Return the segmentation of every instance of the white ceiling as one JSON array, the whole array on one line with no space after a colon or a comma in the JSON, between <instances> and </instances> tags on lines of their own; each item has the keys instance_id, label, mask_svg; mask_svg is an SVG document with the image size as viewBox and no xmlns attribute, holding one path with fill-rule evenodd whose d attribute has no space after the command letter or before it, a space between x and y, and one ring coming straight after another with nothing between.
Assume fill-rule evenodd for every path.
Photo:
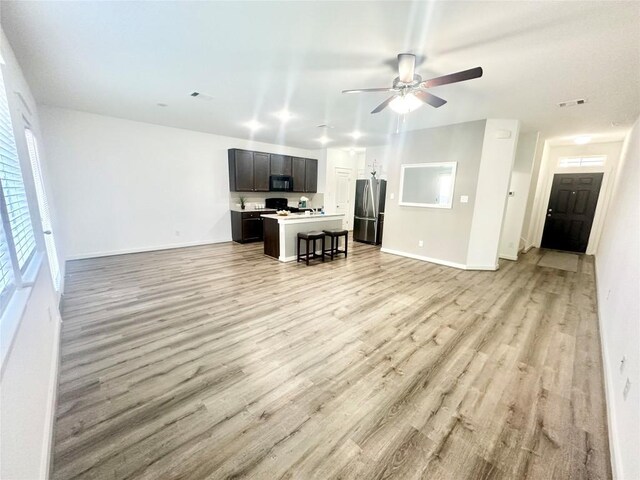
<instances>
[{"instance_id":1,"label":"white ceiling","mask_svg":"<svg viewBox=\"0 0 640 480\"><path fill-rule=\"evenodd\" d=\"M243 123L255 119L267 125L253 136L256 140L306 148L319 148L320 124L332 125L326 134L334 140L329 146L349 146L355 143L347 134L357 128L365 134L356 145L380 145L395 128L416 129L490 117L521 119L525 131L540 130L545 137L624 131L640 113L640 2L211 2L2 2L2 24L38 101L42 103L130 119L243 138L251 135ZM438 109L425 106L402 119L389 109L377 115L368 114L387 94L341 95L341 89L388 86L396 74L386 63L405 50L427 57L417 70L425 79L477 66L485 68L483 78L432 90L450 102ZM283 127L272 114L286 106L296 117ZM587 97L587 105L560 109L556 105L559 101ZM211 100L192 99L189 95L194 89L214 96Z\"/></svg>"}]
</instances>

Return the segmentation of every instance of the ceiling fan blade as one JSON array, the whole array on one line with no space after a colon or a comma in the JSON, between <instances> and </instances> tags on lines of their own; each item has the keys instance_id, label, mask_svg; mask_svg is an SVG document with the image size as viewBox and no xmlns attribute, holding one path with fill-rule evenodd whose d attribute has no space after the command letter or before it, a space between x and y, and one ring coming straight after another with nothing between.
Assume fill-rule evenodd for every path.
<instances>
[{"instance_id":1,"label":"ceiling fan blade","mask_svg":"<svg viewBox=\"0 0 640 480\"><path fill-rule=\"evenodd\" d=\"M342 93L360 93L375 92L379 92L394 91L394 89L389 87L382 87L380 88L356 89L347 90L343 90Z\"/></svg>"},{"instance_id":2,"label":"ceiling fan blade","mask_svg":"<svg viewBox=\"0 0 640 480\"><path fill-rule=\"evenodd\" d=\"M407 83L411 83L414 78L415 65L416 61L416 56L412 54L404 53L398 54L398 66L399 78L400 82Z\"/></svg>"},{"instance_id":3,"label":"ceiling fan blade","mask_svg":"<svg viewBox=\"0 0 640 480\"><path fill-rule=\"evenodd\" d=\"M425 81L420 84L420 87L425 88L429 88L464 81L481 77L483 75L483 71L481 67L477 67L475 68L459 72L438 77Z\"/></svg>"},{"instance_id":4,"label":"ceiling fan blade","mask_svg":"<svg viewBox=\"0 0 640 480\"><path fill-rule=\"evenodd\" d=\"M430 93L422 91L414 91L413 94L419 99L423 102L432 106L438 108L447 103L447 101Z\"/></svg>"},{"instance_id":5,"label":"ceiling fan blade","mask_svg":"<svg viewBox=\"0 0 640 480\"><path fill-rule=\"evenodd\" d=\"M396 98L396 95L392 96L387 99L375 108L371 113L372 114L378 113L387 107L391 101L395 98Z\"/></svg>"}]
</instances>

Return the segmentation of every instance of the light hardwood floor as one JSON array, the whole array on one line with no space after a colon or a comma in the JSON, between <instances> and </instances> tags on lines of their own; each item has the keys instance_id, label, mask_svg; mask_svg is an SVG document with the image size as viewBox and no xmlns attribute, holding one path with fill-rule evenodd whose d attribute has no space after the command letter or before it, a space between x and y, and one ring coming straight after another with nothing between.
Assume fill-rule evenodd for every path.
<instances>
[{"instance_id":1,"label":"light hardwood floor","mask_svg":"<svg viewBox=\"0 0 640 480\"><path fill-rule=\"evenodd\" d=\"M498 272L467 272L382 253L375 246L351 244L349 258L313 265L283 264L262 255L262 245L224 244L69 262L63 308L62 356L53 466L55 479L232 479L385 479L611 479L594 283L593 257L581 256L578 273L535 266L541 253L532 250L518 262L502 262Z\"/></svg>"}]
</instances>

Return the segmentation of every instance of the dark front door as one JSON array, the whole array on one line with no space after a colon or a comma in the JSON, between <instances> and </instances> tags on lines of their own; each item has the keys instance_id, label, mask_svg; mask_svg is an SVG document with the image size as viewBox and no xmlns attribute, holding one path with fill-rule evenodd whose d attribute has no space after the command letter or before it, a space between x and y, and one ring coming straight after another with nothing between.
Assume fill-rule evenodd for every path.
<instances>
[{"instance_id":1,"label":"dark front door","mask_svg":"<svg viewBox=\"0 0 640 480\"><path fill-rule=\"evenodd\" d=\"M583 174L555 174L548 206L541 247L546 248L584 253L587 246L595 212L603 176L603 173L587 173Z\"/></svg>"}]
</instances>

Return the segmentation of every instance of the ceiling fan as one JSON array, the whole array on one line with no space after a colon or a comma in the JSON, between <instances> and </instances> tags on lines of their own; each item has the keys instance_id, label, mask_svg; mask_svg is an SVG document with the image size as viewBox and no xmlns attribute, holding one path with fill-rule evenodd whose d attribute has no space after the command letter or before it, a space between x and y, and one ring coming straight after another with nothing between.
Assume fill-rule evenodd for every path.
<instances>
[{"instance_id":1,"label":"ceiling fan","mask_svg":"<svg viewBox=\"0 0 640 480\"><path fill-rule=\"evenodd\" d=\"M447 101L426 91L428 88L464 81L481 77L483 73L482 67L478 67L446 75L423 81L421 76L415 73L416 55L402 52L398 57L398 76L393 81L392 88L376 88L345 90L341 93L393 92L395 93L375 108L371 113L378 113L388 106L398 113L404 114L413 111L426 103L436 108L441 107Z\"/></svg>"}]
</instances>

